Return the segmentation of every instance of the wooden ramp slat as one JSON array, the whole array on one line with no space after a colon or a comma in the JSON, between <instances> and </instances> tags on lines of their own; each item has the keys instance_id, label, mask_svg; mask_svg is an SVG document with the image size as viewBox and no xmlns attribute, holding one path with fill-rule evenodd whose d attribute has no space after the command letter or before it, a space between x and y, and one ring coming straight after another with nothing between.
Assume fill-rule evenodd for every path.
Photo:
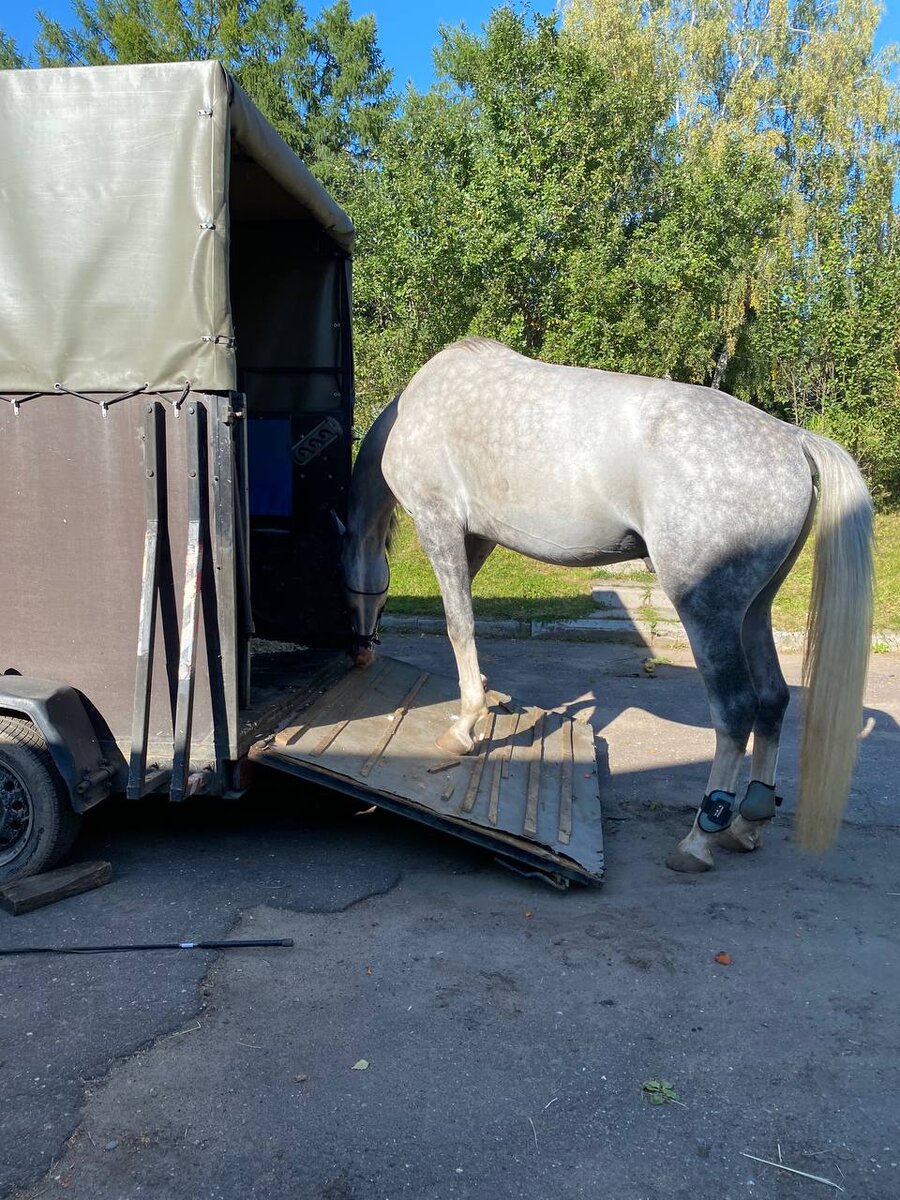
<instances>
[{"instance_id":1,"label":"wooden ramp slat","mask_svg":"<svg viewBox=\"0 0 900 1200\"><path fill-rule=\"evenodd\" d=\"M537 717L532 729L532 741L527 755L529 764L527 802L524 824L524 830L529 836L534 836L537 830L537 823L538 803L540 791L543 742L544 714L540 713Z\"/></svg>"},{"instance_id":2,"label":"wooden ramp slat","mask_svg":"<svg viewBox=\"0 0 900 1200\"><path fill-rule=\"evenodd\" d=\"M347 689L336 699L329 697L329 703L321 714L312 714L308 728L309 732L323 731L310 752L316 756L323 754L340 735L355 717L354 706L363 698L370 694L375 685L390 671L390 660L380 660L369 672L357 671L350 676Z\"/></svg>"},{"instance_id":3,"label":"wooden ramp slat","mask_svg":"<svg viewBox=\"0 0 900 1200\"><path fill-rule=\"evenodd\" d=\"M504 769L511 753L513 739L518 723L518 713L503 713L497 720L495 745L492 751L492 767L488 815L489 822L496 827L498 822L500 794Z\"/></svg>"},{"instance_id":4,"label":"wooden ramp slat","mask_svg":"<svg viewBox=\"0 0 900 1200\"><path fill-rule=\"evenodd\" d=\"M560 798L558 835L560 843L567 845L570 841L572 829L573 799L573 722L564 722L561 729L562 749L562 757L560 779Z\"/></svg>"},{"instance_id":5,"label":"wooden ramp slat","mask_svg":"<svg viewBox=\"0 0 900 1200\"><path fill-rule=\"evenodd\" d=\"M368 776L379 761L390 743L398 731L402 721L419 692L430 676L428 672L422 674L404 698L403 702L394 712L391 717L392 725L384 735L373 753L363 766L360 773L364 776Z\"/></svg>"},{"instance_id":6,"label":"wooden ramp slat","mask_svg":"<svg viewBox=\"0 0 900 1200\"><path fill-rule=\"evenodd\" d=\"M310 727L310 721L316 719L315 713L318 705L314 704L306 708L302 720L296 723L290 723L277 732L275 739L276 745L287 746L295 744ZM339 706L353 689L359 687L356 674L353 670L349 670L327 693L328 711L337 711Z\"/></svg>"},{"instance_id":7,"label":"wooden ramp slat","mask_svg":"<svg viewBox=\"0 0 900 1200\"><path fill-rule=\"evenodd\" d=\"M488 754L490 749L495 718L493 713L489 713L486 719L483 739L479 746L471 771L469 783L462 806L462 811L466 813L471 812L474 806Z\"/></svg>"},{"instance_id":8,"label":"wooden ramp slat","mask_svg":"<svg viewBox=\"0 0 900 1200\"><path fill-rule=\"evenodd\" d=\"M522 713L515 713L509 736L509 742L503 753L501 765L501 776L503 780L508 779L510 772L510 765L516 737L519 729Z\"/></svg>"}]
</instances>

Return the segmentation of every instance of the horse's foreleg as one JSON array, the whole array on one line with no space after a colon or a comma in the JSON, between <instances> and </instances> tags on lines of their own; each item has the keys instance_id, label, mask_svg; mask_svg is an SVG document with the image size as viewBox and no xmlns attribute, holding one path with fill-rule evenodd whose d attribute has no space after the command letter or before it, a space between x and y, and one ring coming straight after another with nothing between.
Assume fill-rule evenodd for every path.
<instances>
[{"instance_id":1,"label":"horse's foreleg","mask_svg":"<svg viewBox=\"0 0 900 1200\"><path fill-rule=\"evenodd\" d=\"M690 832L667 858L667 867L684 872L703 872L713 866L712 848L721 832L730 825L736 810L735 797L738 775L751 731L757 718L758 701L741 641L741 621L739 616L720 613L717 620L711 622L708 609L701 620L694 618L690 611L681 613L699 669L707 689L716 737L716 746L705 795Z\"/></svg>"},{"instance_id":2,"label":"horse's foreleg","mask_svg":"<svg viewBox=\"0 0 900 1200\"><path fill-rule=\"evenodd\" d=\"M473 731L477 721L487 713L484 682L479 670L474 634L474 620L472 608L470 567L465 536L461 529L441 518L415 515L415 522L420 541L432 565L442 594L448 633L457 663L459 678L461 705L460 715L446 732L437 739L437 744L443 751L453 754L467 754L474 748ZM487 558L488 549L478 566Z\"/></svg>"},{"instance_id":3,"label":"horse's foreleg","mask_svg":"<svg viewBox=\"0 0 900 1200\"><path fill-rule=\"evenodd\" d=\"M477 574L495 548L497 543L467 533L465 537L465 544L470 587ZM482 672L480 676L484 690L488 688L488 679Z\"/></svg>"}]
</instances>

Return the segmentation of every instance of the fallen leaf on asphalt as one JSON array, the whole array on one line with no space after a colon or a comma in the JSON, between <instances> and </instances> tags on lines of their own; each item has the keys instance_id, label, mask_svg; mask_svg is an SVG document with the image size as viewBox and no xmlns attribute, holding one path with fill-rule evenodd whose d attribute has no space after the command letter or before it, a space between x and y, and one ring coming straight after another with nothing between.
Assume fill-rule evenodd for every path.
<instances>
[{"instance_id":1,"label":"fallen leaf on asphalt","mask_svg":"<svg viewBox=\"0 0 900 1200\"><path fill-rule=\"evenodd\" d=\"M672 1103L683 1106L673 1085L665 1081L651 1080L643 1082L640 1089L651 1104L660 1105L667 1103Z\"/></svg>"},{"instance_id":2,"label":"fallen leaf on asphalt","mask_svg":"<svg viewBox=\"0 0 900 1200\"><path fill-rule=\"evenodd\" d=\"M367 976L371 976L373 975L373 971L371 966L367 964L366 970L366 974Z\"/></svg>"},{"instance_id":3,"label":"fallen leaf on asphalt","mask_svg":"<svg viewBox=\"0 0 900 1200\"><path fill-rule=\"evenodd\" d=\"M307 1081L309 1077L306 1073L300 1073L295 1076L295 1081L299 1083Z\"/></svg>"},{"instance_id":4,"label":"fallen leaf on asphalt","mask_svg":"<svg viewBox=\"0 0 900 1200\"><path fill-rule=\"evenodd\" d=\"M732 965L732 958L730 954L726 952L721 952L714 955L714 960L721 965Z\"/></svg>"},{"instance_id":5,"label":"fallen leaf on asphalt","mask_svg":"<svg viewBox=\"0 0 900 1200\"><path fill-rule=\"evenodd\" d=\"M364 1059L360 1059L353 1065L352 1069L355 1070L360 1070L360 1071L368 1069L369 1065L368 1061Z\"/></svg>"},{"instance_id":6,"label":"fallen leaf on asphalt","mask_svg":"<svg viewBox=\"0 0 900 1200\"><path fill-rule=\"evenodd\" d=\"M529 918L533 917L533 911L529 910L525 910L524 912L524 916L525 918Z\"/></svg>"}]
</instances>

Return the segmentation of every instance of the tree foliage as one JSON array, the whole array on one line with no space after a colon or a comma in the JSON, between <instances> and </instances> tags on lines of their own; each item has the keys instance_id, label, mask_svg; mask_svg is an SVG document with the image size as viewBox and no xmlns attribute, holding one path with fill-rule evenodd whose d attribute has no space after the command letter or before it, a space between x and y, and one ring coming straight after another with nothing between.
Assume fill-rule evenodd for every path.
<instances>
[{"instance_id":1,"label":"tree foliage","mask_svg":"<svg viewBox=\"0 0 900 1200\"><path fill-rule=\"evenodd\" d=\"M389 94L391 76L378 49L374 19L370 16L353 19L349 0L336 0L311 23L296 0L72 0L77 22L71 29L42 15L35 51L39 66L55 66L218 59L251 95L264 114L288 142L326 182L344 176L347 161L370 161L394 106Z\"/></svg>"},{"instance_id":2,"label":"tree foliage","mask_svg":"<svg viewBox=\"0 0 900 1200\"><path fill-rule=\"evenodd\" d=\"M441 80L426 98L409 95L381 148L380 170L367 180L366 197L357 211L379 213L373 235L362 239L358 274L363 398L402 386L404 376L447 341L471 331L493 335L533 355L583 364L711 382L718 351L731 335L745 300L745 276L771 232L780 200L776 173L764 150L729 133L714 150L700 142L689 157L671 115L676 98L676 74L656 69L653 47L636 16L631 25L634 47L612 60L595 51L592 39L553 20L500 8L481 34L446 30L436 57Z\"/></svg>"},{"instance_id":3,"label":"tree foliage","mask_svg":"<svg viewBox=\"0 0 900 1200\"><path fill-rule=\"evenodd\" d=\"M16 44L12 38L7 35L0 28L0 69L16 69L24 66L24 59L18 50Z\"/></svg>"}]
</instances>

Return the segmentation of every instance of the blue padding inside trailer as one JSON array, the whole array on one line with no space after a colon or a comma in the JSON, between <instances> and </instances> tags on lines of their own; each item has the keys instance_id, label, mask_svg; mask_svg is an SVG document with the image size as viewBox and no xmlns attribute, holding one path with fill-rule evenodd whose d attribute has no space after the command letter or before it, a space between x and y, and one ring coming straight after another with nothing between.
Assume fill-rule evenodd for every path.
<instances>
[{"instance_id":1,"label":"blue padding inside trailer","mask_svg":"<svg viewBox=\"0 0 900 1200\"><path fill-rule=\"evenodd\" d=\"M248 472L250 516L291 516L293 509L292 485L293 465L291 454L291 419L266 419L256 418L248 421Z\"/></svg>"}]
</instances>

